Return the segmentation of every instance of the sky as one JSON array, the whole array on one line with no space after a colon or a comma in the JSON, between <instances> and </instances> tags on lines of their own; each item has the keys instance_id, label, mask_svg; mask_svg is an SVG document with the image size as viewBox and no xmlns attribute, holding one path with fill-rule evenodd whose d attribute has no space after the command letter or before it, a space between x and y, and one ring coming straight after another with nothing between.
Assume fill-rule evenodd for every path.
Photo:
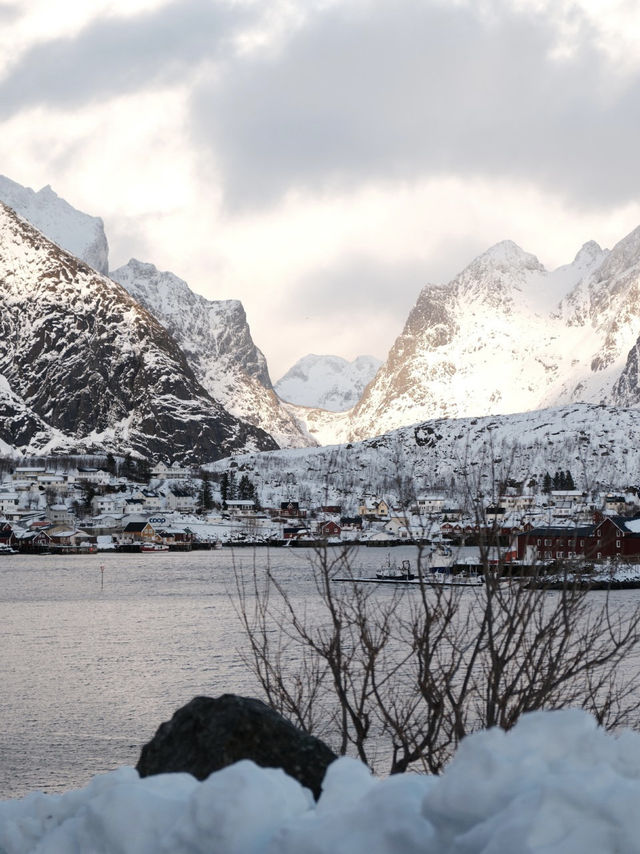
<instances>
[{"instance_id":1,"label":"sky","mask_svg":"<svg viewBox=\"0 0 640 854\"><path fill-rule=\"evenodd\" d=\"M587 239L609 248L640 223L640 2L634 0L154 0L0 0L0 173L34 190L48 184L75 207L105 219L112 270L134 257L175 273L209 299L241 299L255 340L266 355L274 381L307 352L355 357L366 352L384 359L424 284L448 281L477 255L502 239L512 239L551 268L570 262Z\"/></svg>"}]
</instances>

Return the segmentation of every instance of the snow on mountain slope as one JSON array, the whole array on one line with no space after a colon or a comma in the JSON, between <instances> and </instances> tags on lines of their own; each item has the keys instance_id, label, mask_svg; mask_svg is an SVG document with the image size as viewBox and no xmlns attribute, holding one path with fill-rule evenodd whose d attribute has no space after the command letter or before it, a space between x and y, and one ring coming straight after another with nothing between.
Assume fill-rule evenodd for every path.
<instances>
[{"instance_id":1,"label":"snow on mountain slope","mask_svg":"<svg viewBox=\"0 0 640 854\"><path fill-rule=\"evenodd\" d=\"M236 300L212 301L194 293L184 281L171 273L158 271L154 265L132 259L125 265L110 273L111 278L120 284L165 327L183 351L198 380L210 394L234 415L269 432L281 447L302 447L315 443L281 403L272 388L265 358L253 342L242 303Z\"/></svg>"},{"instance_id":2,"label":"snow on mountain slope","mask_svg":"<svg viewBox=\"0 0 640 854\"><path fill-rule=\"evenodd\" d=\"M283 406L309 436L309 440L306 444L311 446L316 444L323 445L331 445L347 441L351 427L350 415L351 410L344 412L334 412L325 409L301 406L283 402Z\"/></svg>"},{"instance_id":3,"label":"snow on mountain slope","mask_svg":"<svg viewBox=\"0 0 640 854\"><path fill-rule=\"evenodd\" d=\"M607 255L594 244L585 245L572 264L548 273L537 259L508 240L486 251L446 286L425 286L399 338L395 341L387 360L352 413L348 438L363 438L430 417L458 417L520 411L539 407L543 398L550 405L549 391L575 368L574 361L590 330L568 324L560 311L560 301L605 261Z\"/></svg>"},{"instance_id":4,"label":"snow on mountain slope","mask_svg":"<svg viewBox=\"0 0 640 854\"><path fill-rule=\"evenodd\" d=\"M85 214L74 208L56 194L51 187L47 186L36 192L0 175L0 201L5 203L59 246L79 258L102 274L108 273L108 246L102 219Z\"/></svg>"},{"instance_id":5,"label":"snow on mountain slope","mask_svg":"<svg viewBox=\"0 0 640 854\"><path fill-rule=\"evenodd\" d=\"M20 421L10 443L26 451L133 451L170 460L194 462L215 459L241 449L270 449L277 446L269 435L234 418L197 383L181 350L162 326L119 285L102 276L53 243L0 202L0 372L5 378L0 399Z\"/></svg>"},{"instance_id":6,"label":"snow on mountain slope","mask_svg":"<svg viewBox=\"0 0 640 854\"><path fill-rule=\"evenodd\" d=\"M569 334L575 341L571 369L543 400L563 403L575 400L601 401L615 405L637 405L640 400L627 393L628 379L620 384L629 358L640 334L640 226L617 243L600 265L582 279L561 305L561 312Z\"/></svg>"},{"instance_id":7,"label":"snow on mountain slope","mask_svg":"<svg viewBox=\"0 0 640 854\"><path fill-rule=\"evenodd\" d=\"M373 378L382 363L373 356L363 355L350 362L340 357L327 355L321 356L310 354L299 360L273 387L282 400L300 406L318 408L336 412L345 411L352 408L359 401L366 386Z\"/></svg>"},{"instance_id":8,"label":"snow on mountain slope","mask_svg":"<svg viewBox=\"0 0 640 854\"><path fill-rule=\"evenodd\" d=\"M567 406L516 414L458 419L441 418L393 431L373 439L337 446L242 455L230 460L221 460L210 467L216 471L229 470L230 465L237 466L257 484L262 504L276 506L280 500L300 500L311 505L340 504L345 514L356 513L358 499L365 495L384 496L387 500L398 501L404 495L418 495L434 490L451 489L451 485L461 493L482 490L489 498L492 494L494 477L528 481L534 476L541 485L545 471L570 470L579 489L615 488L637 484L640 467L640 411L592 404L573 404Z\"/></svg>"}]
</instances>

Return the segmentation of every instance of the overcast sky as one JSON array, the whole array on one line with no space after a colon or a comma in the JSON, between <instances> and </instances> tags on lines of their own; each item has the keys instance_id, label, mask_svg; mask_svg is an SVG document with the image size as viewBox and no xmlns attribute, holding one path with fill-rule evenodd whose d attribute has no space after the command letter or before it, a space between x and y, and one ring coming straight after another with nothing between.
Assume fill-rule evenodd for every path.
<instances>
[{"instance_id":1,"label":"overcast sky","mask_svg":"<svg viewBox=\"0 0 640 854\"><path fill-rule=\"evenodd\" d=\"M478 254L501 239L513 239L551 268L570 261L589 238L609 247L640 223L640 4L635 0L203 0L59 0L0 0L0 173L37 190L48 183L74 206L105 219L113 269L134 256L180 275L198 292L212 299L237 298L243 301L255 340L267 356L273 380L307 352L385 357L424 283L448 281Z\"/></svg>"}]
</instances>

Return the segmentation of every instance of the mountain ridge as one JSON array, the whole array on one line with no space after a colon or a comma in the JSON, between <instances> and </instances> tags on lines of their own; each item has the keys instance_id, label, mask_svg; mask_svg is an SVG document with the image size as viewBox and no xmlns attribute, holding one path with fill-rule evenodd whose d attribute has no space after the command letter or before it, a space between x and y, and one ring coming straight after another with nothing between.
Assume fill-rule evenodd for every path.
<instances>
[{"instance_id":1,"label":"mountain ridge","mask_svg":"<svg viewBox=\"0 0 640 854\"><path fill-rule=\"evenodd\" d=\"M52 242L5 204L0 203L0 373L4 378L0 391L5 390L3 404L17 419L21 412L27 427L22 448L30 452L46 450L135 452L185 462L213 459L244 448L272 449L278 446L269 435L234 418L198 384L179 347L162 326L121 287Z\"/></svg>"}]
</instances>

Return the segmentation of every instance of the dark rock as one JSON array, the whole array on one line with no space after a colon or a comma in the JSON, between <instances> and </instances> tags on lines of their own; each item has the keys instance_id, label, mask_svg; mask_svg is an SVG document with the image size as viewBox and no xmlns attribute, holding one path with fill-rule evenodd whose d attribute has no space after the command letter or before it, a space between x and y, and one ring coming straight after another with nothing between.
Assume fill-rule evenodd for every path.
<instances>
[{"instance_id":1,"label":"dark rock","mask_svg":"<svg viewBox=\"0 0 640 854\"><path fill-rule=\"evenodd\" d=\"M263 767L280 768L313 792L315 798L319 798L322 782L328 765L337 757L323 742L299 729L261 701L229 694L217 698L197 697L176 712L171 719L160 726L153 739L144 746L136 768L141 777L170 772L187 772L202 781L212 773L243 759L248 759Z\"/></svg>"}]
</instances>

